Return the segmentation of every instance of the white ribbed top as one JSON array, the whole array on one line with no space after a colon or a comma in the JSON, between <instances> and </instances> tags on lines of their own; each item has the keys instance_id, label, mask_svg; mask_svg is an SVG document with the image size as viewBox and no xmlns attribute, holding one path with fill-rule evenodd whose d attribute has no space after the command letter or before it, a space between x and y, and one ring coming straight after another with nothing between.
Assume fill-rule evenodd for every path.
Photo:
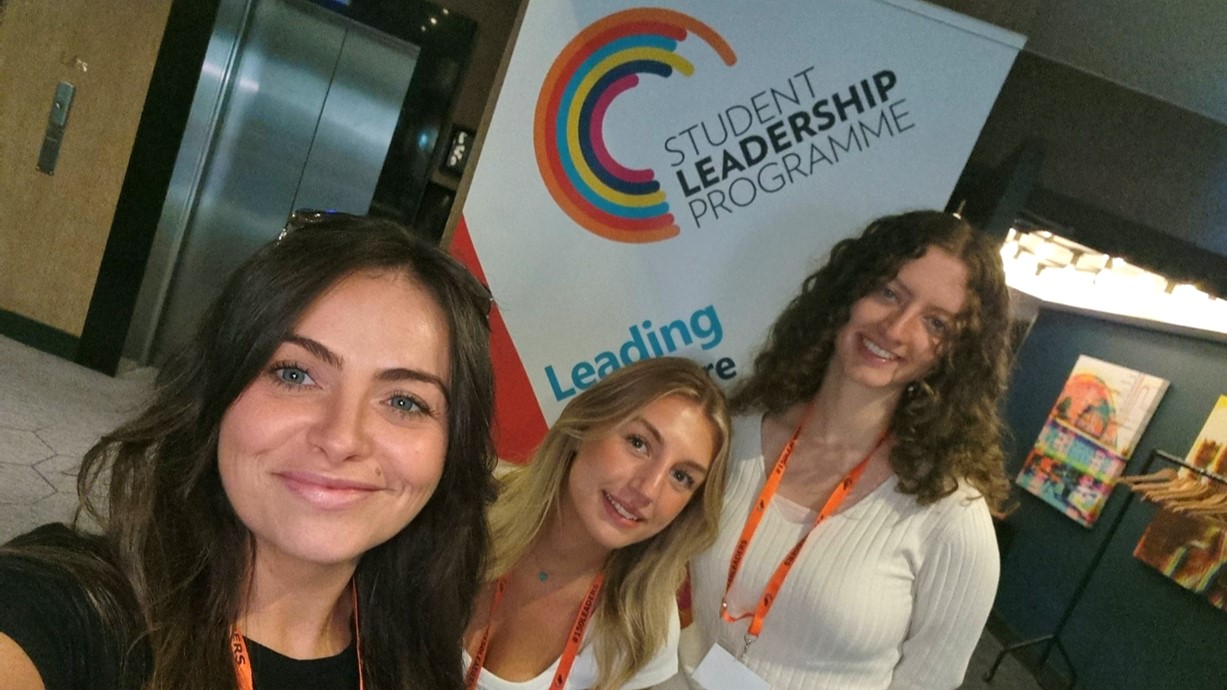
<instances>
[{"instance_id":1,"label":"white ribbed top","mask_svg":"<svg viewBox=\"0 0 1227 690\"><path fill-rule=\"evenodd\" d=\"M678 669L678 657L677 650L680 622L677 608L673 607L665 644L626 684L626 688L645 688L661 682L676 674ZM560 661L556 660L534 679L523 681L507 681L483 668L478 676L477 690L549 690ZM595 686L599 673L595 648L586 635L584 644L574 662L563 690L581 690ZM463 663L466 672L473 660L467 650L462 650ZM534 634L531 630L524 634Z\"/></svg>"},{"instance_id":2,"label":"white ribbed top","mask_svg":"<svg viewBox=\"0 0 1227 690\"><path fill-rule=\"evenodd\" d=\"M745 662L776 689L958 688L991 608L999 573L999 555L987 505L967 486L935 504L923 507L911 496L898 493L893 476L865 498L820 524L802 551ZM760 417L736 419L732 462L718 542L691 563L695 622L683 632L680 648L682 669L692 671L716 640L736 656L741 652L749 618L730 624L720 619L719 610L732 551L765 476L760 437ZM728 600L733 616L752 611L776 567L812 522L812 516L798 515L797 505L781 505L778 496L770 505L751 544Z\"/></svg>"}]
</instances>

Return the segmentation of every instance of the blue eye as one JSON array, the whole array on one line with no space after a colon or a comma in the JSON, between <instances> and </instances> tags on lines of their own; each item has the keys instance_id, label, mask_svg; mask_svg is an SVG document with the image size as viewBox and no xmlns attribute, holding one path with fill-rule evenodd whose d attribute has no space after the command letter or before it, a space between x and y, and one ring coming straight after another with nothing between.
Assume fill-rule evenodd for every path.
<instances>
[{"instance_id":1,"label":"blue eye","mask_svg":"<svg viewBox=\"0 0 1227 690\"><path fill-rule=\"evenodd\" d=\"M299 387L315 383L305 368L295 364L276 364L269 371L272 376L277 383L290 387Z\"/></svg>"},{"instance_id":2,"label":"blue eye","mask_svg":"<svg viewBox=\"0 0 1227 690\"><path fill-rule=\"evenodd\" d=\"M388 401L388 405L401 415L405 416L425 414L430 414L430 408L422 401L416 397L411 395L401 393L397 393L390 396Z\"/></svg>"}]
</instances>

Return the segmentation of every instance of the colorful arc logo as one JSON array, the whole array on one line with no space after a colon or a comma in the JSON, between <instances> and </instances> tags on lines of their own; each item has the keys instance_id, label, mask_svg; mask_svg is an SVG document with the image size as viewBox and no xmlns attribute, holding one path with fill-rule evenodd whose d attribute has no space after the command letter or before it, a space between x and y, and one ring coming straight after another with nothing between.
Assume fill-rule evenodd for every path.
<instances>
[{"instance_id":1,"label":"colorful arc logo","mask_svg":"<svg viewBox=\"0 0 1227 690\"><path fill-rule=\"evenodd\" d=\"M664 240L680 233L653 170L628 168L614 159L605 144L603 128L605 115L614 99L639 84L639 74L652 74L666 78L677 72L690 77L694 65L674 51L691 32L709 44L726 65L734 65L737 57L723 38L707 25L687 15L672 10L643 8L622 11L608 16L587 27L568 44L554 62L544 82L535 110L534 143L538 165L548 190L560 207L578 224L602 238L629 243L646 243Z\"/></svg>"}]
</instances>

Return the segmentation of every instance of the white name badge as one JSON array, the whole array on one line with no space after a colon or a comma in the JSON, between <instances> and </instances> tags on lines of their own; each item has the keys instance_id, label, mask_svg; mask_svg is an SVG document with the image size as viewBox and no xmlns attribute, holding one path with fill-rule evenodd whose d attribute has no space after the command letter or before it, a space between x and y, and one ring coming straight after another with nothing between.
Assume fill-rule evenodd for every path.
<instances>
[{"instance_id":1,"label":"white name badge","mask_svg":"<svg viewBox=\"0 0 1227 690\"><path fill-rule=\"evenodd\" d=\"M770 690L769 684L733 656L719 644L715 644L696 668L691 678L706 690Z\"/></svg>"}]
</instances>

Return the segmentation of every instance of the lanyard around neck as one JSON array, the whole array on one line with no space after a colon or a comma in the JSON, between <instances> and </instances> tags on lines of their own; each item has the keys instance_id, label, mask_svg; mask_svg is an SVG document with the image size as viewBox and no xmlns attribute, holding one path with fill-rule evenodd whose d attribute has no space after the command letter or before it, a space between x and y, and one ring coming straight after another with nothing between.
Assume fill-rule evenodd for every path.
<instances>
[{"instance_id":1,"label":"lanyard around neck","mask_svg":"<svg viewBox=\"0 0 1227 690\"><path fill-rule=\"evenodd\" d=\"M814 519L810 528L778 565L763 593L754 612L735 617L728 613L728 595L753 537L770 502L775 495L801 431L811 415L813 407L811 403L790 439L782 450L748 516L730 562L726 586L721 605L721 617L728 622L735 622L752 616L745 638L745 646L740 656L744 657L750 645L760 634L766 617L773 606L787 576L807 540L820 523L837 511L863 474L869 461L882 445L887 437L890 429L884 431L864 458L843 477Z\"/></svg>"},{"instance_id":2,"label":"lanyard around neck","mask_svg":"<svg viewBox=\"0 0 1227 690\"><path fill-rule=\"evenodd\" d=\"M236 626L231 629L231 651L239 690L254 690L251 660L244 637ZM355 646L358 666L359 690L363 690L364 686L360 638L360 623L358 615L358 603L355 584L351 581L350 588L351 592L354 623Z\"/></svg>"},{"instance_id":3,"label":"lanyard around neck","mask_svg":"<svg viewBox=\"0 0 1227 690\"><path fill-rule=\"evenodd\" d=\"M558 668L550 685L550 690L563 690L583 639L584 633L592 615L603 580L603 572L599 572L594 578L582 602L560 658ZM466 689L472 690L476 688L488 649L493 618L506 590L508 577L504 575L496 581L494 594L489 613L487 625L466 674Z\"/></svg>"}]
</instances>

